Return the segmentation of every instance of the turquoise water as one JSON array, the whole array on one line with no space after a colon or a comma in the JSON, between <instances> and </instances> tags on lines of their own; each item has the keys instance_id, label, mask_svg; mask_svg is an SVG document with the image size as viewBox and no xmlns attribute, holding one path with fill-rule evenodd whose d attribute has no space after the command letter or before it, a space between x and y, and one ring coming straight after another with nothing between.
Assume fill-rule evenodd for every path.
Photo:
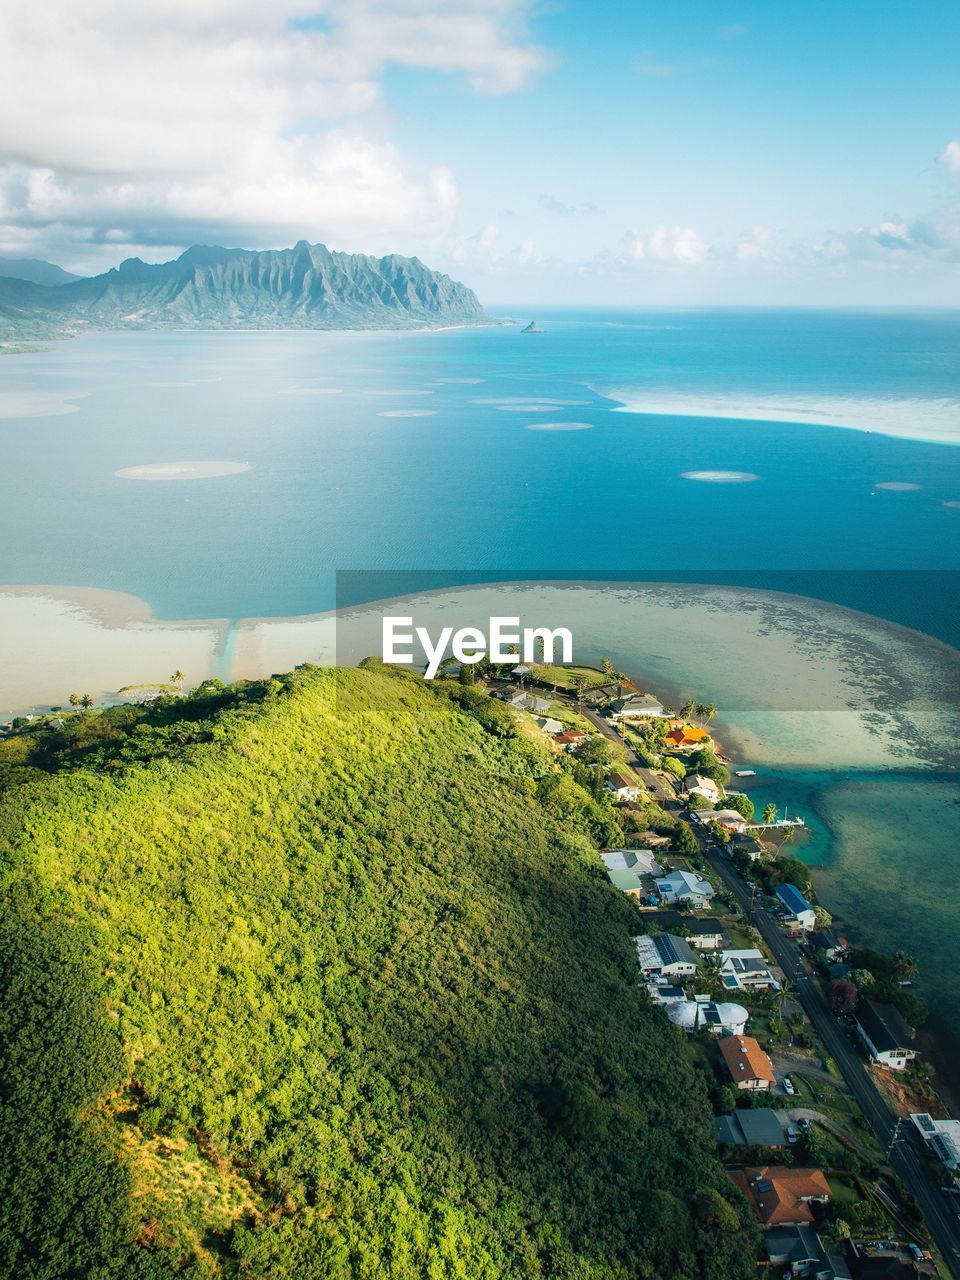
<instances>
[{"instance_id":1,"label":"turquoise water","mask_svg":"<svg viewBox=\"0 0 960 1280\"><path fill-rule=\"evenodd\" d=\"M633 414L603 394L708 395L726 406L806 396L819 413L899 415L906 430L921 423L960 427L960 320L950 314L901 316L734 312L542 313L543 334L521 336L514 327L413 334L103 334L58 345L51 353L0 359L0 396L29 393L32 411L74 406L73 413L1 418L0 582L99 586L140 595L164 618L302 614L332 606L335 569L362 568L648 571L943 569L960 568L960 510L942 504L960 500L960 448L825 426ZM905 585L895 593L825 573L810 593L833 598L853 590L910 624L943 635L957 624L942 590ZM249 473L199 481L129 481L113 475L121 467L206 458L251 462ZM743 484L698 483L681 477L689 470L747 471L759 479ZM554 422L587 422L589 431L528 430ZM877 490L878 481L920 485L909 491ZM383 417L400 409L430 416Z\"/></svg>"},{"instance_id":2,"label":"turquoise water","mask_svg":"<svg viewBox=\"0 0 960 1280\"><path fill-rule=\"evenodd\" d=\"M102 334L58 345L48 354L0 357L0 583L103 587L140 596L163 619L304 615L334 607L337 569L407 570L414 590L418 571L447 569L451 577L566 573L575 577L672 578L761 586L839 603L913 627L959 646L960 494L960 447L890 433L960 441L960 313L886 315L797 312L539 312L543 334L522 337L514 326L415 334ZM933 1023L953 1053L960 1049L960 985L946 972L960 897L951 868L960 836L956 779L929 773L818 772L777 766L777 742L768 742L767 758L744 789L809 817L814 835L802 854L819 865L824 894L855 933L933 957L925 973L925 993L940 994ZM196 481L118 479L116 470L151 463L206 460L249 462L244 473ZM684 479L690 471L740 472L756 477L739 484ZM724 671L732 723L735 686L750 690L751 672ZM641 672L651 655L609 647ZM783 423L735 415L752 413L785 417ZM623 412L652 403L670 412ZM723 416L691 416L709 403ZM824 424L858 422L863 431Z\"/></svg>"}]
</instances>

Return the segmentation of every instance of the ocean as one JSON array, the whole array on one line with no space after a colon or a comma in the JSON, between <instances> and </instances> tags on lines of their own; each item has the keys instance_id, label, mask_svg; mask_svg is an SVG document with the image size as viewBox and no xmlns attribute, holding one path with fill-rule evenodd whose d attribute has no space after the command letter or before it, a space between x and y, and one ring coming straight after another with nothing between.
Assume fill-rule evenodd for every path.
<instances>
[{"instance_id":1,"label":"ocean","mask_svg":"<svg viewBox=\"0 0 960 1280\"><path fill-rule=\"evenodd\" d=\"M337 570L369 571L341 578L341 604L444 584L489 578L710 583L779 592L836 605L919 632L907 666L928 663L947 710L957 710L955 652L924 641L924 635L960 648L960 313L539 310L539 335L506 325L421 333L95 333L36 354L0 356L0 591L8 585L0 711L17 710L18 687L29 704L59 701L81 683L99 693L183 667L189 676L254 668L279 654L303 661L304 632L291 623L278 650L238 620L295 618L335 607ZM917 953L944 1059L960 1049L960 994L951 941L960 903L960 811L955 748L942 724L905 759L880 751L875 710L860 708L835 740L828 721L815 720L814 740L800 749L796 720L776 713L781 648L761 645L728 597L723 644L714 639L715 611L677 633L626 625L615 610L598 610L584 658L605 652L666 695L689 687L719 704L721 728L743 764L758 769L752 793L805 814L814 834L802 853L815 863L823 897L856 936ZM831 639L790 667L791 699L819 706L818 666L857 675L845 639L843 661ZM163 478L186 474L151 467L196 463L204 478ZM863 632L864 654L875 660L872 633Z\"/></svg>"}]
</instances>

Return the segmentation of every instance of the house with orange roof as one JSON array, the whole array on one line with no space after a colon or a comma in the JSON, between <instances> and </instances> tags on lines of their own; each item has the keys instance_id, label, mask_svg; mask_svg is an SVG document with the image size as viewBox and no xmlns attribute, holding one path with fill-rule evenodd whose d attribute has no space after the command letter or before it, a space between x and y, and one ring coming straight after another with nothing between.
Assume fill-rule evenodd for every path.
<instances>
[{"instance_id":1,"label":"house with orange roof","mask_svg":"<svg viewBox=\"0 0 960 1280\"><path fill-rule=\"evenodd\" d=\"M827 1204L832 1193L826 1177L821 1170L809 1168L766 1167L746 1168L727 1172L730 1179L746 1197L759 1221L766 1226L807 1224L814 1220L813 1205Z\"/></svg>"},{"instance_id":2,"label":"house with orange roof","mask_svg":"<svg viewBox=\"0 0 960 1280\"><path fill-rule=\"evenodd\" d=\"M665 742L677 750L689 750L698 749L712 744L712 739L709 733L705 730L696 726L687 725L675 720L671 728L665 735Z\"/></svg>"},{"instance_id":3,"label":"house with orange roof","mask_svg":"<svg viewBox=\"0 0 960 1280\"><path fill-rule=\"evenodd\" d=\"M775 1086L775 1076L771 1060L755 1038L743 1036L731 1036L719 1040L719 1050L726 1069L733 1084L740 1090L769 1090Z\"/></svg>"}]
</instances>

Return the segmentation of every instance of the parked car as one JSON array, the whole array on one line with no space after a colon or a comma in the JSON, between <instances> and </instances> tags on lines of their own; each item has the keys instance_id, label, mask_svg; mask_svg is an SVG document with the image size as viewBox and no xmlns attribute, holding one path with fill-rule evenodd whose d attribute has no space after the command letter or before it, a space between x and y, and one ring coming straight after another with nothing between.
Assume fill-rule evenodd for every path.
<instances>
[{"instance_id":1,"label":"parked car","mask_svg":"<svg viewBox=\"0 0 960 1280\"><path fill-rule=\"evenodd\" d=\"M805 1118L800 1118L798 1121L798 1125L801 1131L805 1134L809 1134L812 1128L809 1120Z\"/></svg>"},{"instance_id":2,"label":"parked car","mask_svg":"<svg viewBox=\"0 0 960 1280\"><path fill-rule=\"evenodd\" d=\"M783 1089L788 1095L792 1096L796 1094L796 1089L789 1077L784 1076L781 1083Z\"/></svg>"}]
</instances>

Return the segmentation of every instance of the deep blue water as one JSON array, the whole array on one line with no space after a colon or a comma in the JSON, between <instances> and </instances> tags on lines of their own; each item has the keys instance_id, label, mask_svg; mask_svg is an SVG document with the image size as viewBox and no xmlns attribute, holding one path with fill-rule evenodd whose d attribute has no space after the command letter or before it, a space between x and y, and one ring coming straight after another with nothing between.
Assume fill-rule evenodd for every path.
<instances>
[{"instance_id":1,"label":"deep blue water","mask_svg":"<svg viewBox=\"0 0 960 1280\"><path fill-rule=\"evenodd\" d=\"M960 510L942 504L960 501L960 448L826 426L625 413L594 389L711 396L728 407L759 393L852 411L960 427L960 313L882 315L797 312L542 312L543 334L523 336L513 327L410 334L104 334L60 344L50 353L0 359L0 397L19 388L47 397L81 392L76 413L0 419L0 582L102 586L142 596L160 617L287 615L319 611L334 604L334 570L355 568L538 571L725 579L736 568L775 586L783 570L804 570L804 593L851 603L956 641L957 613L949 580L906 575L895 584L868 571L960 569ZM250 473L202 481L137 482L116 478L116 469L141 463L219 458L251 462ZM705 484L682 478L683 471L742 470L759 478L746 484ZM487 403L508 397L568 401L541 409ZM587 422L589 431L528 430L533 424ZM912 491L878 491L877 481L920 485ZM382 417L396 410L432 410L431 416Z\"/></svg>"}]
</instances>

